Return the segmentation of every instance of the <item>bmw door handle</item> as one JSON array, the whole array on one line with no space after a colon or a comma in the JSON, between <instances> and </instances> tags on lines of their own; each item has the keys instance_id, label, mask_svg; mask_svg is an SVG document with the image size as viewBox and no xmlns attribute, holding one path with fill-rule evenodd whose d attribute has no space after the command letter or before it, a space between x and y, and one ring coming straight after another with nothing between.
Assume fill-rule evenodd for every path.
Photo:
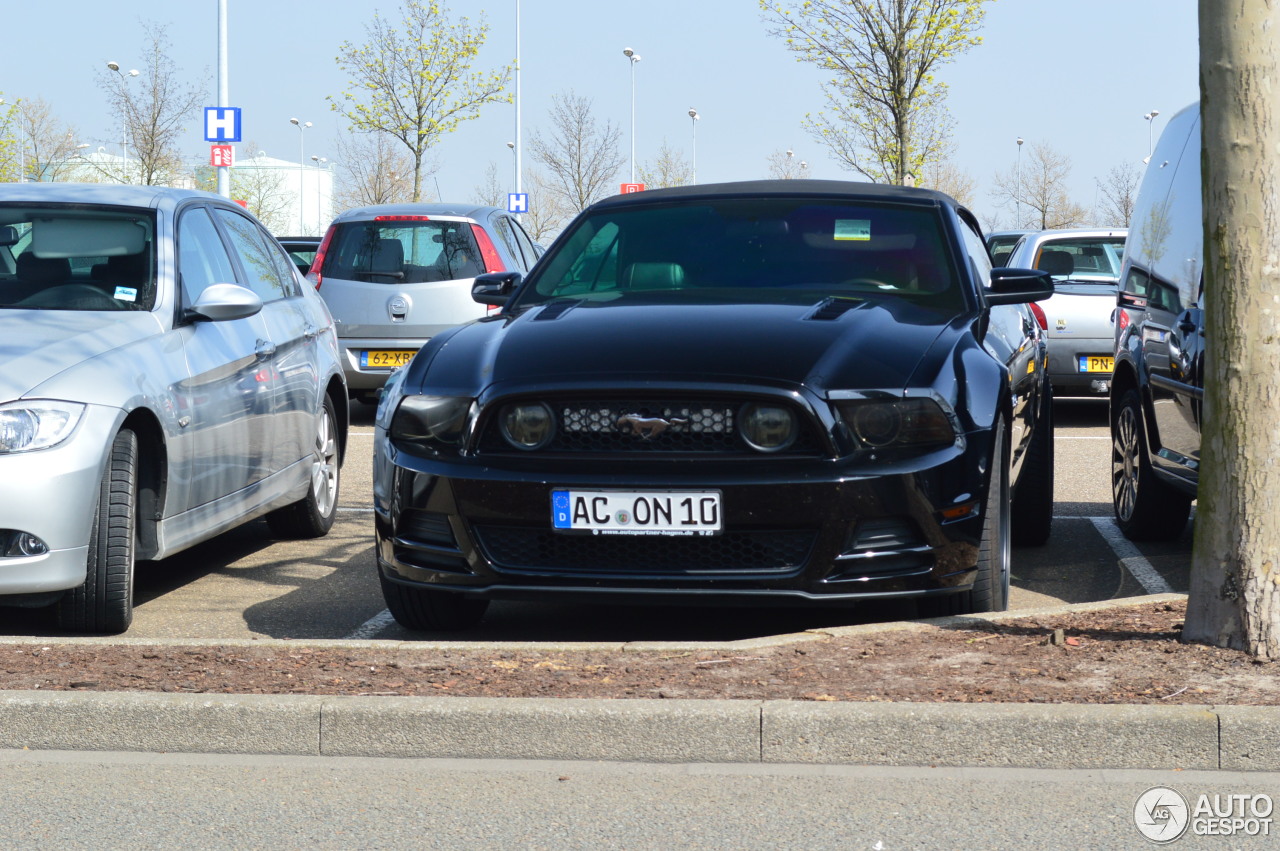
<instances>
[{"instance_id":1,"label":"bmw door handle","mask_svg":"<svg viewBox=\"0 0 1280 851\"><path fill-rule=\"evenodd\" d=\"M256 344L255 353L259 359L264 359L273 356L276 352L276 345L270 341L259 339Z\"/></svg>"}]
</instances>

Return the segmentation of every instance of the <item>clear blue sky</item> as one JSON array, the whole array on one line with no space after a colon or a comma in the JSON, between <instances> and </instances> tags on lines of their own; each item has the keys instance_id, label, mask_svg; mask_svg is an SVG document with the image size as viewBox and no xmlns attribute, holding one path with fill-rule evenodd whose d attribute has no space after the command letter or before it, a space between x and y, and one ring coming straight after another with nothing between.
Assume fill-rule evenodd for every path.
<instances>
[{"instance_id":1,"label":"clear blue sky","mask_svg":"<svg viewBox=\"0 0 1280 851\"><path fill-rule=\"evenodd\" d=\"M694 139L688 107L698 109L697 171L700 182L766 177L769 154L792 147L816 178L851 178L800 127L805 114L821 110L820 71L799 63L765 32L755 0L521 0L522 108L525 141L545 121L551 95L572 89L593 99L597 116L621 127L624 156L630 149L631 68L621 49L630 45L643 59L635 68L637 160L653 159L664 139L691 157ZM1075 201L1092 207L1097 179L1125 160L1140 166L1149 146L1146 113L1156 108L1155 136L1173 113L1198 97L1196 0L998 0L987 7L983 44L937 71L950 88L949 106L956 120L956 161L979 185L975 207L988 224L998 217L988 194L994 172L1010 168L1017 155L1016 138L1048 143L1074 163L1070 184ZM5 45L0 54L0 91L6 99L41 96L90 143L114 149L120 134L97 82L109 59L128 69L143 63L144 21L167 24L174 57L185 77L209 91L208 105L216 104L216 0L132 0L126 3L62 0L54 4L8 3ZM393 18L399 6L395 0L228 0L231 105L243 108L245 137L274 157L297 161L300 138L289 117L314 122L303 138L306 156L330 156L344 124L324 98L342 91L346 80L333 61L344 38L359 42L374 8ZM439 188L446 198L469 198L491 161L513 177L514 107L499 104L437 146ZM480 62L496 64L514 59L516 0L449 0L453 15L485 16L492 29ZM199 123L191 121L189 154L208 158Z\"/></svg>"}]
</instances>

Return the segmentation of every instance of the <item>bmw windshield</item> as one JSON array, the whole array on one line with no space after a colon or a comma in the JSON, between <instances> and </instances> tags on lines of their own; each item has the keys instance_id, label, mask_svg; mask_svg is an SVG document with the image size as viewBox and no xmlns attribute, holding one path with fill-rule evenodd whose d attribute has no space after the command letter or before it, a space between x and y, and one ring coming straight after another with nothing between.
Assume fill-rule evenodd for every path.
<instances>
[{"instance_id":1,"label":"bmw windshield","mask_svg":"<svg viewBox=\"0 0 1280 851\"><path fill-rule=\"evenodd\" d=\"M0 205L0 308L40 310L150 310L155 300L154 221L149 215L78 208Z\"/></svg>"}]
</instances>

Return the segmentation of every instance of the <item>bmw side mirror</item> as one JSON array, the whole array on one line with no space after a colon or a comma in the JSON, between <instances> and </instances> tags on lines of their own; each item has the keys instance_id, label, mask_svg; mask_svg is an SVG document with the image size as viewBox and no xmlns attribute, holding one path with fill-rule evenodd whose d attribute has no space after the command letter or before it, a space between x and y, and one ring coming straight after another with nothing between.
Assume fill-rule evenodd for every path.
<instances>
[{"instance_id":1,"label":"bmw side mirror","mask_svg":"<svg viewBox=\"0 0 1280 851\"><path fill-rule=\"evenodd\" d=\"M519 272L511 271L486 273L475 276L472 288L472 299L478 303L493 306L502 306L507 302L517 286L522 280L522 276Z\"/></svg>"},{"instance_id":2,"label":"bmw side mirror","mask_svg":"<svg viewBox=\"0 0 1280 851\"><path fill-rule=\"evenodd\" d=\"M225 321L245 318L258 314L262 309L263 303L260 297L251 290L238 284L218 283L210 286L203 291L194 303L185 312L185 317L198 320Z\"/></svg>"},{"instance_id":3,"label":"bmw side mirror","mask_svg":"<svg viewBox=\"0 0 1280 851\"><path fill-rule=\"evenodd\" d=\"M1046 299L1054 294L1054 285L1050 274L1039 270L1007 267L992 268L989 286L986 290L986 300L989 305L1001 305L1034 302Z\"/></svg>"}]
</instances>

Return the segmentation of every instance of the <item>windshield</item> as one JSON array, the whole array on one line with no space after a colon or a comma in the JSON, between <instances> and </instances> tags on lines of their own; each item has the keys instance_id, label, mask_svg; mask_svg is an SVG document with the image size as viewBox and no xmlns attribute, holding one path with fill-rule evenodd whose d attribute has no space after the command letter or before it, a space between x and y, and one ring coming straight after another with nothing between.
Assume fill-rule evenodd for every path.
<instances>
[{"instance_id":1,"label":"windshield","mask_svg":"<svg viewBox=\"0 0 1280 851\"><path fill-rule=\"evenodd\" d=\"M64 207L23 207L0 204L0 308L55 310L150 310L155 300L153 221L148 215Z\"/></svg>"},{"instance_id":2,"label":"windshield","mask_svg":"<svg viewBox=\"0 0 1280 851\"><path fill-rule=\"evenodd\" d=\"M1124 236L1102 236L1055 240L1043 243L1035 260L1035 269L1049 272L1055 281L1071 280L1092 283L1117 284L1125 241Z\"/></svg>"},{"instance_id":3,"label":"windshield","mask_svg":"<svg viewBox=\"0 0 1280 851\"><path fill-rule=\"evenodd\" d=\"M534 279L519 293L514 309L558 298L675 304L714 301L742 303L814 303L833 295L868 300L907 298L926 306L962 310L964 302L943 236L941 217L936 208L868 202L848 203L785 198L697 200L663 205L604 209L577 221L568 235L541 261Z\"/></svg>"}]
</instances>

